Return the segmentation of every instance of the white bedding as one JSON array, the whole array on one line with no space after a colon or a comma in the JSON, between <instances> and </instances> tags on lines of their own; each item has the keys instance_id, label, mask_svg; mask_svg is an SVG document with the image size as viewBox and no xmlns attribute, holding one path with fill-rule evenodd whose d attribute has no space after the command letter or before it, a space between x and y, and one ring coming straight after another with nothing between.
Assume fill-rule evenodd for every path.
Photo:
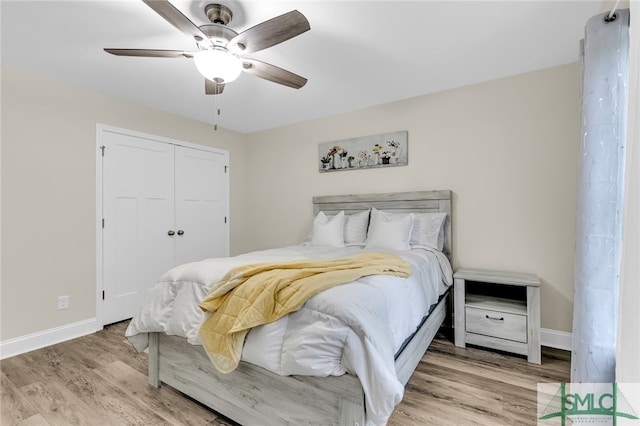
<instances>
[{"instance_id":1,"label":"white bedding","mask_svg":"<svg viewBox=\"0 0 640 426\"><path fill-rule=\"evenodd\" d=\"M429 309L452 282L452 272L449 262L441 252L418 249L396 253L412 265L413 273L409 278L381 275L365 277L351 283L334 287L309 299L301 309L272 323L252 329L247 336L242 354L242 360L261 366L279 375L308 375L317 376L340 375L350 372L358 376L365 392L367 423L371 425L384 424L403 395L404 387L396 378L394 356L406 339L414 332ZM206 315L198 308L199 302L207 296L209 288L233 267L249 263L286 261L311 258L333 258L361 252L364 248L356 247L339 248L297 245L284 248L254 252L234 257L210 259L178 266L165 273L153 288L140 312L130 323L126 335L139 352L148 346L148 332L159 332L186 337L190 344L200 344L197 332Z\"/></svg>"}]
</instances>

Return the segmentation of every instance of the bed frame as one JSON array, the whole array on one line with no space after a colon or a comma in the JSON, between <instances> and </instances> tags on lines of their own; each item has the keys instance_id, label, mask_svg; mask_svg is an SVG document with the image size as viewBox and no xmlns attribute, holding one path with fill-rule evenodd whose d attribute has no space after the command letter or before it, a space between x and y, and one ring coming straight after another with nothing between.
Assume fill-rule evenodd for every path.
<instances>
[{"instance_id":1,"label":"bed frame","mask_svg":"<svg viewBox=\"0 0 640 426\"><path fill-rule=\"evenodd\" d=\"M365 425L364 392L357 377L348 373L338 377L280 376L260 367L244 362L230 374L223 374L217 371L208 358L202 347L189 344L185 338L158 333L149 333L149 383L155 387L165 383L227 417L244 425ZM337 212L344 210L346 214L373 207L382 210L401 212L447 212L448 217L445 227L445 252L451 260L452 243L451 234L451 192L447 190L398 193L347 195L313 197L314 211ZM396 358L396 371L400 382L406 384L446 317L448 297L443 297L423 324Z\"/></svg>"}]
</instances>

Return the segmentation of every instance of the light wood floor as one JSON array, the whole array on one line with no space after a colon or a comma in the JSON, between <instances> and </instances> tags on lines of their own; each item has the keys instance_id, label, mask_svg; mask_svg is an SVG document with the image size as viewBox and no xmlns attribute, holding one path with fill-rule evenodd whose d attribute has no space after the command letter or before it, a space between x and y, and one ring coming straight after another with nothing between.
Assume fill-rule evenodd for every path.
<instances>
[{"instance_id":1,"label":"light wood floor","mask_svg":"<svg viewBox=\"0 0 640 426\"><path fill-rule=\"evenodd\" d=\"M235 423L211 411L167 386L156 389L148 385L146 376L147 354L137 354L124 338L125 322L107 327L101 332L4 360L1 364L1 411L0 424L5 425L235 425ZM408 383L404 398L392 416L388 426L441 425L536 425L536 382L569 382L569 352L543 348L542 366L529 364L522 358L471 348L461 349L439 334Z\"/></svg>"}]
</instances>

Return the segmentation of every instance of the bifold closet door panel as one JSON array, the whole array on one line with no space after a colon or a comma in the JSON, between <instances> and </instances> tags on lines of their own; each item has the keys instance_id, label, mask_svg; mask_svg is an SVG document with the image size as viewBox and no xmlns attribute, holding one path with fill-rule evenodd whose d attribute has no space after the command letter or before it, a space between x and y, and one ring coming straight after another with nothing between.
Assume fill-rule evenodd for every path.
<instances>
[{"instance_id":1,"label":"bifold closet door panel","mask_svg":"<svg viewBox=\"0 0 640 426\"><path fill-rule=\"evenodd\" d=\"M130 318L136 314L149 289L155 284L159 276L175 264L174 241L168 233L174 226L174 146L135 136L112 132L103 132L104 153L103 166L103 278L104 294L103 323L107 324Z\"/></svg>"},{"instance_id":2,"label":"bifold closet door panel","mask_svg":"<svg viewBox=\"0 0 640 426\"><path fill-rule=\"evenodd\" d=\"M190 262L207 258L229 256L229 239L227 222L228 206L228 190L227 155L179 146L175 146L175 188L176 264Z\"/></svg>"}]
</instances>

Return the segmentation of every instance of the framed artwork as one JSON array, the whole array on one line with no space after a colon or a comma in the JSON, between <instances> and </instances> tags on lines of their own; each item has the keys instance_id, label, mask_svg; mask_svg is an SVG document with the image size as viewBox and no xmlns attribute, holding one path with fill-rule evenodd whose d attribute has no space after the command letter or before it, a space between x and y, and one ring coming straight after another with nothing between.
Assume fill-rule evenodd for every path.
<instances>
[{"instance_id":1,"label":"framed artwork","mask_svg":"<svg viewBox=\"0 0 640 426\"><path fill-rule=\"evenodd\" d=\"M394 132L328 142L319 143L319 169L320 173L327 172L398 166L404 166L408 164L408 131L398 131Z\"/></svg>"}]
</instances>

